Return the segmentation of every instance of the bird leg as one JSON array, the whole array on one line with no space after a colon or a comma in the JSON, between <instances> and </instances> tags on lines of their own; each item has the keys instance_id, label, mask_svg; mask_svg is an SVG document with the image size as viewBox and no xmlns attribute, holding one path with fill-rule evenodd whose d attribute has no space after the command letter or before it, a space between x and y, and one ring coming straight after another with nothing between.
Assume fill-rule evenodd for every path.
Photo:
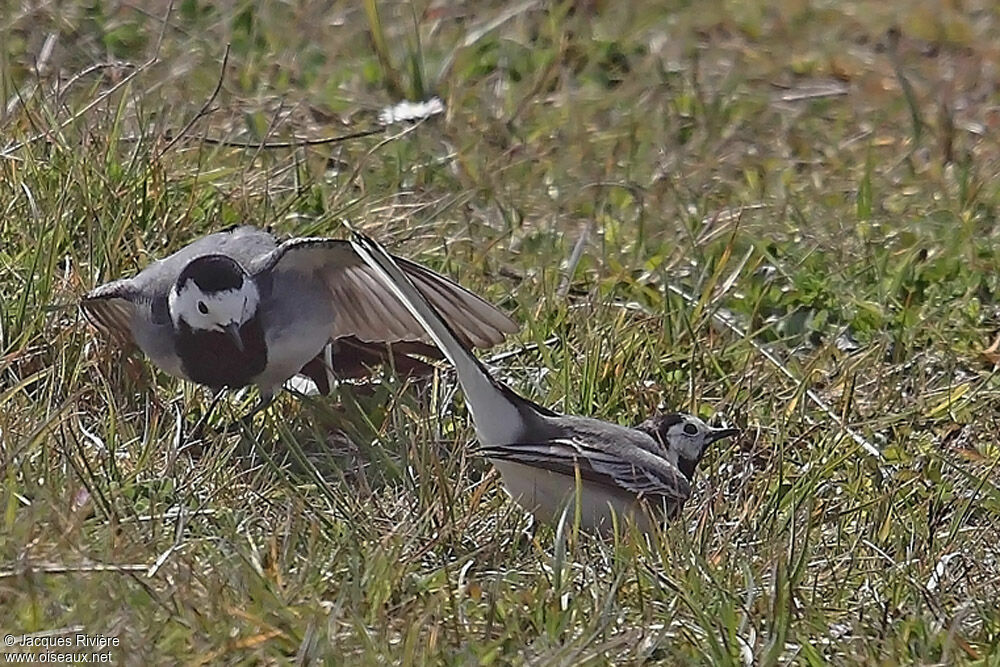
<instances>
[{"instance_id":1,"label":"bird leg","mask_svg":"<svg viewBox=\"0 0 1000 667\"><path fill-rule=\"evenodd\" d=\"M195 424L190 433L190 440L200 440L204 434L205 427L209 418L224 394L226 390L222 389L216 392L211 403L206 411Z\"/></svg>"},{"instance_id":2,"label":"bird leg","mask_svg":"<svg viewBox=\"0 0 1000 667\"><path fill-rule=\"evenodd\" d=\"M336 386L336 377L333 370L333 343L328 341L324 348L324 370L328 388L327 394L329 393L329 389Z\"/></svg>"},{"instance_id":3,"label":"bird leg","mask_svg":"<svg viewBox=\"0 0 1000 667\"><path fill-rule=\"evenodd\" d=\"M274 394L270 392L267 394L262 394L260 400L257 405L244 415L238 419L235 423L239 423L245 425L250 425L254 416L268 407L274 401Z\"/></svg>"},{"instance_id":4,"label":"bird leg","mask_svg":"<svg viewBox=\"0 0 1000 667\"><path fill-rule=\"evenodd\" d=\"M270 405L273 400L273 393L268 395L262 395L258 404L244 415L217 429L209 429L215 434L224 436L234 434L251 425L253 417ZM228 390L222 389L215 395L208 409L197 422L191 432L191 440L202 439L206 428L208 420L224 394Z\"/></svg>"},{"instance_id":5,"label":"bird leg","mask_svg":"<svg viewBox=\"0 0 1000 667\"><path fill-rule=\"evenodd\" d=\"M260 400L256 406L242 416L232 421L218 431L222 435L231 435L239 432L245 428L249 428L252 424L253 417L265 409L273 402L274 394L269 392L268 394L262 394Z\"/></svg>"}]
</instances>

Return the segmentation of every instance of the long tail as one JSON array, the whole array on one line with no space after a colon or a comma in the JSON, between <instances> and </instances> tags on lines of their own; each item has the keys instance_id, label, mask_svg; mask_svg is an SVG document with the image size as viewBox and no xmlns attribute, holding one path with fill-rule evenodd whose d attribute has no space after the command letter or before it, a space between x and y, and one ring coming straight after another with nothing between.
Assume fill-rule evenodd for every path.
<instances>
[{"instance_id":1,"label":"long tail","mask_svg":"<svg viewBox=\"0 0 1000 667\"><path fill-rule=\"evenodd\" d=\"M480 443L484 445L498 445L518 442L523 436L526 416L518 408L516 400L531 405L530 401L521 398L492 378L484 366L460 341L449 325L419 291L386 250L374 240L355 231L352 235L351 244L359 256L384 282L425 330L455 368L470 409Z\"/></svg>"}]
</instances>

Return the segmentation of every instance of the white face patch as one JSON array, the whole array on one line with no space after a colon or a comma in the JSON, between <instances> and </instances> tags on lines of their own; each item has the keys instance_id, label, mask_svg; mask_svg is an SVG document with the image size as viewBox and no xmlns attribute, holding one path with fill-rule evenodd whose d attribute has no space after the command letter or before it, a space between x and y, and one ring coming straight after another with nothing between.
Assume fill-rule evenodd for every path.
<instances>
[{"instance_id":1,"label":"white face patch","mask_svg":"<svg viewBox=\"0 0 1000 667\"><path fill-rule=\"evenodd\" d=\"M680 459L697 460L707 444L712 429L700 419L692 415L685 415L682 420L669 428L667 435L670 450L674 451Z\"/></svg>"},{"instance_id":2,"label":"white face patch","mask_svg":"<svg viewBox=\"0 0 1000 667\"><path fill-rule=\"evenodd\" d=\"M253 317L259 303L259 294L252 280L244 280L241 288L207 293L203 292L193 280L188 280L179 290L175 287L171 289L168 302L170 314L175 326L179 326L181 319L192 328L209 331L221 331L227 326L233 323L241 325Z\"/></svg>"}]
</instances>

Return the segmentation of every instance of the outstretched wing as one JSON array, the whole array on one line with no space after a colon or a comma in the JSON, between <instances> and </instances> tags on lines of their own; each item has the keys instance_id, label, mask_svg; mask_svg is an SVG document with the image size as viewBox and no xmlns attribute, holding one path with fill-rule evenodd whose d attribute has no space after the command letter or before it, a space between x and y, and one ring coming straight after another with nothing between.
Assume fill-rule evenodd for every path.
<instances>
[{"instance_id":1,"label":"outstretched wing","mask_svg":"<svg viewBox=\"0 0 1000 667\"><path fill-rule=\"evenodd\" d=\"M124 347L131 347L137 345L132 330L132 323L136 314L138 295L132 287L131 280L119 280L97 287L83 297L80 304L82 312L87 320L103 334Z\"/></svg>"},{"instance_id":2,"label":"outstretched wing","mask_svg":"<svg viewBox=\"0 0 1000 667\"><path fill-rule=\"evenodd\" d=\"M301 238L285 242L249 267L251 275L262 276L269 272L295 272L311 276L322 282L332 300L337 316L332 324L331 338L354 337L365 342L427 341L425 331L371 269L357 255L348 241L323 238ZM467 344L477 347L490 347L502 341L504 336L517 330L517 326L510 318L495 307L453 281L418 264L399 258L395 258L421 292L445 317Z\"/></svg>"},{"instance_id":3,"label":"outstretched wing","mask_svg":"<svg viewBox=\"0 0 1000 667\"><path fill-rule=\"evenodd\" d=\"M519 443L479 448L476 453L490 459L510 461L574 477L578 469L582 479L609 487L627 490L639 497L660 497L682 502L690 496L690 483L674 465L653 453L635 447L619 450L604 443L593 442L581 435L565 438L559 438L536 444Z\"/></svg>"}]
</instances>

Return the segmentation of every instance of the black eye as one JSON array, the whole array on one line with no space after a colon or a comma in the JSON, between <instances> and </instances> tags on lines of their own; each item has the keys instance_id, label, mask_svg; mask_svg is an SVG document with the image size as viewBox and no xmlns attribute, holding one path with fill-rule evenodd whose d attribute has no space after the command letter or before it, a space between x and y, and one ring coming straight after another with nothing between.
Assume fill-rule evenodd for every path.
<instances>
[{"instance_id":1,"label":"black eye","mask_svg":"<svg viewBox=\"0 0 1000 667\"><path fill-rule=\"evenodd\" d=\"M684 433L688 435L693 435L697 434L698 430L696 426L692 424L686 424L683 429Z\"/></svg>"},{"instance_id":2,"label":"black eye","mask_svg":"<svg viewBox=\"0 0 1000 667\"><path fill-rule=\"evenodd\" d=\"M205 302L199 301L197 305L198 309L201 314L208 314L209 311L207 306Z\"/></svg>"}]
</instances>

